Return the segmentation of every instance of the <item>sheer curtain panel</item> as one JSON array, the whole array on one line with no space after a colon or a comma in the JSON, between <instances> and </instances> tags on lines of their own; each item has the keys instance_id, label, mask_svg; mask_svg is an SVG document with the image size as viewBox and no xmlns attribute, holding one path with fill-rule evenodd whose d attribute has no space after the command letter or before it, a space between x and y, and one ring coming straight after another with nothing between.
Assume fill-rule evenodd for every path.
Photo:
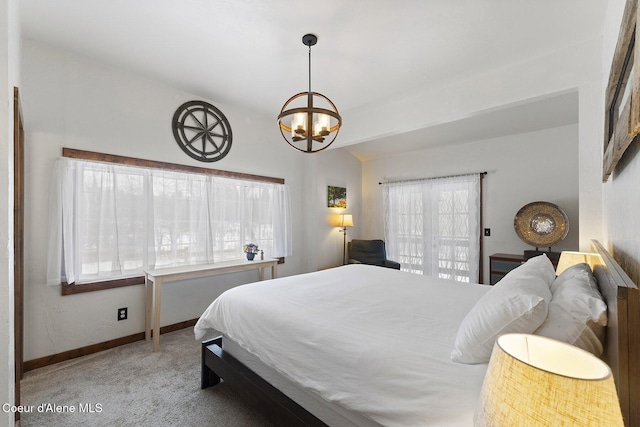
<instances>
[{"instance_id":1,"label":"sheer curtain panel","mask_svg":"<svg viewBox=\"0 0 640 427\"><path fill-rule=\"evenodd\" d=\"M389 258L400 262L404 271L475 283L479 282L480 242L480 175L467 175L383 184L385 236Z\"/></svg>"},{"instance_id":2,"label":"sheer curtain panel","mask_svg":"<svg viewBox=\"0 0 640 427\"><path fill-rule=\"evenodd\" d=\"M277 258L291 255L291 230L288 189L285 185L215 177L202 174L187 173L63 158L55 162L51 183L47 279L48 284L75 283L139 275L145 269L204 263L241 258L243 244L253 242L264 250L265 256Z\"/></svg>"}]
</instances>

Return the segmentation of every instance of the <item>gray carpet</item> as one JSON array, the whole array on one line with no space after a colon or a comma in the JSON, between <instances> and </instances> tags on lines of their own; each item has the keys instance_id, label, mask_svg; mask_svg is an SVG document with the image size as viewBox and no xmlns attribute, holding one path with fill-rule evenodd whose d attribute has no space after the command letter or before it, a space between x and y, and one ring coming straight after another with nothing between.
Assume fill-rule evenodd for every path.
<instances>
[{"instance_id":1,"label":"gray carpet","mask_svg":"<svg viewBox=\"0 0 640 427\"><path fill-rule=\"evenodd\" d=\"M273 426L263 416L250 408L224 383L204 390L200 390L200 344L195 341L192 328L161 335L161 352L153 353L151 342L142 341L28 372L21 383L22 405L34 405L34 413L22 413L22 426L253 426ZM76 412L56 413L53 404Z\"/></svg>"}]
</instances>

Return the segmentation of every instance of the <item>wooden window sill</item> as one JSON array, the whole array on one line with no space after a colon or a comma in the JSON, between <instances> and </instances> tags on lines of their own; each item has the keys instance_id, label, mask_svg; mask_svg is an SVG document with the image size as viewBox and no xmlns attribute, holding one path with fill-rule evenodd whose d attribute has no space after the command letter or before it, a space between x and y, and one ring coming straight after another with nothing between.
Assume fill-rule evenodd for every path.
<instances>
[{"instance_id":1,"label":"wooden window sill","mask_svg":"<svg viewBox=\"0 0 640 427\"><path fill-rule=\"evenodd\" d=\"M122 287L145 284L145 276L134 276L125 278L91 282L87 282L80 284L69 284L65 282L61 282L61 295L64 296L87 292L97 291Z\"/></svg>"},{"instance_id":2,"label":"wooden window sill","mask_svg":"<svg viewBox=\"0 0 640 427\"><path fill-rule=\"evenodd\" d=\"M122 287L145 284L145 276L135 276L126 278L89 282L84 282L80 284L69 284L65 282L61 282L61 295L64 296L81 293L97 291ZM278 264L284 264L285 260L284 256L283 257L278 258Z\"/></svg>"}]
</instances>

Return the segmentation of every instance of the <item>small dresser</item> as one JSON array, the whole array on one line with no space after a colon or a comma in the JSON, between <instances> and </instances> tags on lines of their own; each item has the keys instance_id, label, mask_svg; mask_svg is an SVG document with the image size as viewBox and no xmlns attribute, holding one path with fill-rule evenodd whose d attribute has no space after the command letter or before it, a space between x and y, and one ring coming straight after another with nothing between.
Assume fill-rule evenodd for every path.
<instances>
[{"instance_id":1,"label":"small dresser","mask_svg":"<svg viewBox=\"0 0 640 427\"><path fill-rule=\"evenodd\" d=\"M496 283L510 271L521 265L525 260L523 254L515 254L497 253L490 256L490 284L493 285Z\"/></svg>"}]
</instances>

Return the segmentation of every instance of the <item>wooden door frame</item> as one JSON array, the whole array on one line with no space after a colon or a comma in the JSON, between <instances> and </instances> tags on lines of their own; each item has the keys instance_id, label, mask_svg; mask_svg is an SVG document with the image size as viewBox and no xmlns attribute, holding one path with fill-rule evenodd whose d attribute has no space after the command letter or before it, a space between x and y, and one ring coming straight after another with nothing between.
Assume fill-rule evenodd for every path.
<instances>
[{"instance_id":1,"label":"wooden door frame","mask_svg":"<svg viewBox=\"0 0 640 427\"><path fill-rule=\"evenodd\" d=\"M14 204L13 208L14 218L14 310L15 376L15 406L20 405L20 383L23 373L23 342L24 296L23 290L24 286L24 132L22 112L18 87L14 87ZM19 421L21 413L15 412L15 420Z\"/></svg>"}]
</instances>

